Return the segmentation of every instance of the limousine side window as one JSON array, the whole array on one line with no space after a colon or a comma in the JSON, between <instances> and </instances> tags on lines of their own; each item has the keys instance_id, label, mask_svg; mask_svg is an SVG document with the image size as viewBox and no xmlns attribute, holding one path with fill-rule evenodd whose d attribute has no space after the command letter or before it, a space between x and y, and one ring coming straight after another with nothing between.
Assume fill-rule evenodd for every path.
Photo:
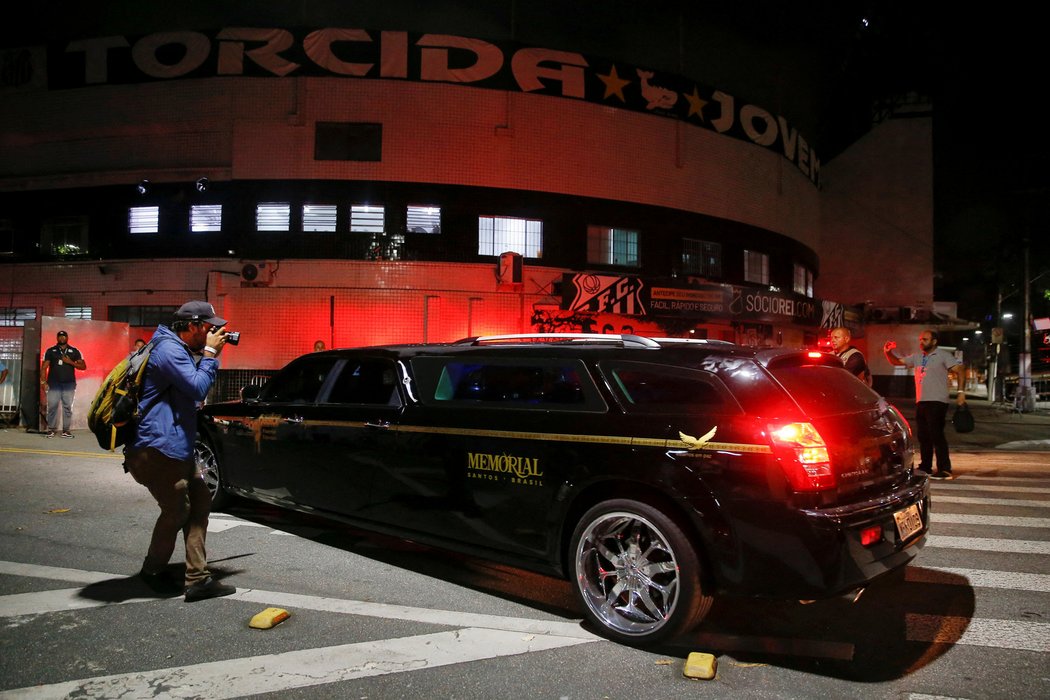
<instances>
[{"instance_id":1,"label":"limousine side window","mask_svg":"<svg viewBox=\"0 0 1050 700\"><path fill-rule=\"evenodd\" d=\"M353 358L348 360L325 398L325 403L354 404L374 404L390 406L400 406L400 399L396 391L397 375L394 362L384 359L368 359L358 360Z\"/></svg>"},{"instance_id":2,"label":"limousine side window","mask_svg":"<svg viewBox=\"0 0 1050 700\"><path fill-rule=\"evenodd\" d=\"M417 357L411 361L421 389L424 403L438 404L443 403L491 407L526 408L557 410L605 411L606 407L584 366L577 360L552 360L496 358L455 359L432 357Z\"/></svg>"},{"instance_id":3,"label":"limousine side window","mask_svg":"<svg viewBox=\"0 0 1050 700\"><path fill-rule=\"evenodd\" d=\"M306 357L292 362L271 379L263 389L259 400L265 402L290 403L313 403L337 359L333 357Z\"/></svg>"},{"instance_id":4,"label":"limousine side window","mask_svg":"<svg viewBox=\"0 0 1050 700\"><path fill-rule=\"evenodd\" d=\"M736 412L740 410L738 405L714 376L697 370L634 362L601 362L600 367L624 405L625 410L634 413L680 413L692 410Z\"/></svg>"}]
</instances>

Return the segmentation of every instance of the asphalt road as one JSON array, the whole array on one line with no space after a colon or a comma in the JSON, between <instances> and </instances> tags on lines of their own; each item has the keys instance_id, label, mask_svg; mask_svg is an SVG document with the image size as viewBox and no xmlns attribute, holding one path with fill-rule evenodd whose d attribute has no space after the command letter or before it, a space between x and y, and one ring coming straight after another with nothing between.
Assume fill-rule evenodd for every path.
<instances>
[{"instance_id":1,"label":"asphalt road","mask_svg":"<svg viewBox=\"0 0 1050 700\"><path fill-rule=\"evenodd\" d=\"M65 441L8 429L0 437L0 687L0 698L97 697L466 698L660 698L685 696L769 698L1050 697L1050 452L957 449L955 481L935 483L931 539L914 566L871 587L855 604L839 600L812 603L719 599L701 630L656 649L638 650L598 639L584 628L567 582L263 507L242 504L230 513L213 514L208 543L213 568L239 589L235 596L190 604L153 595L134 578L157 510L146 492L121 471L120 458L98 451L87 432ZM692 651L715 654L718 676L709 682L683 678L684 659ZM248 629L250 617L271 605L289 610L292 617L271 630Z\"/></svg>"}]
</instances>

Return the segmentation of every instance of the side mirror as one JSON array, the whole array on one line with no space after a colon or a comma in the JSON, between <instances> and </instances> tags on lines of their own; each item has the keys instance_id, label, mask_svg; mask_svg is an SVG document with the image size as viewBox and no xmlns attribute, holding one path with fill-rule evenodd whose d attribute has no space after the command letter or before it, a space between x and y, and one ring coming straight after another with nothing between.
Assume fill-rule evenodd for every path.
<instances>
[{"instance_id":1,"label":"side mirror","mask_svg":"<svg viewBox=\"0 0 1050 700\"><path fill-rule=\"evenodd\" d=\"M258 385L249 385L244 387L240 391L240 400L243 402L255 402L259 401L262 391L262 387Z\"/></svg>"}]
</instances>

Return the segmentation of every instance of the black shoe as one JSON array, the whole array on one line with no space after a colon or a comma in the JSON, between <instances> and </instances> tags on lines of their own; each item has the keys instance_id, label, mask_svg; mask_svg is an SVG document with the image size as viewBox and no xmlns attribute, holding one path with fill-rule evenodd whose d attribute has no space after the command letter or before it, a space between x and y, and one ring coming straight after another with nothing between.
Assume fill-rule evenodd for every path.
<instances>
[{"instance_id":1,"label":"black shoe","mask_svg":"<svg viewBox=\"0 0 1050 700\"><path fill-rule=\"evenodd\" d=\"M928 475L932 475L933 471L932 468L920 466L919 468L918 466L918 471L920 471Z\"/></svg>"},{"instance_id":2,"label":"black shoe","mask_svg":"<svg viewBox=\"0 0 1050 700\"><path fill-rule=\"evenodd\" d=\"M181 579L177 579L166 570L152 574L140 571L139 577L151 590L159 595L170 596L177 595L183 591L183 583Z\"/></svg>"},{"instance_id":3,"label":"black shoe","mask_svg":"<svg viewBox=\"0 0 1050 700\"><path fill-rule=\"evenodd\" d=\"M230 595L236 592L236 587L223 584L219 581L210 576L203 580L188 586L185 590L185 602L191 602Z\"/></svg>"},{"instance_id":4,"label":"black shoe","mask_svg":"<svg viewBox=\"0 0 1050 700\"><path fill-rule=\"evenodd\" d=\"M932 478L948 480L951 480L955 478L950 471L939 470L932 474Z\"/></svg>"}]
</instances>

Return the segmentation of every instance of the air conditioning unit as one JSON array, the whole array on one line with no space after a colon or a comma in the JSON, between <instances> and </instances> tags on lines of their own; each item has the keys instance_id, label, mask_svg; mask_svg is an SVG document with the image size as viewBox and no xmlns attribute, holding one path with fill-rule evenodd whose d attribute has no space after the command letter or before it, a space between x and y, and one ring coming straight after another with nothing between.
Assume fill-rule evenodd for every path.
<instances>
[{"instance_id":1,"label":"air conditioning unit","mask_svg":"<svg viewBox=\"0 0 1050 700\"><path fill-rule=\"evenodd\" d=\"M901 318L901 311L900 307L874 307L869 312L869 320L873 323L898 323Z\"/></svg>"},{"instance_id":2,"label":"air conditioning unit","mask_svg":"<svg viewBox=\"0 0 1050 700\"><path fill-rule=\"evenodd\" d=\"M931 313L930 309L922 307L904 307L902 310L902 317L906 320L922 322L929 321L931 318Z\"/></svg>"},{"instance_id":3,"label":"air conditioning unit","mask_svg":"<svg viewBox=\"0 0 1050 700\"><path fill-rule=\"evenodd\" d=\"M277 263L273 262L247 262L243 264L240 273L242 287L255 287L268 286L272 284L277 267Z\"/></svg>"}]
</instances>

